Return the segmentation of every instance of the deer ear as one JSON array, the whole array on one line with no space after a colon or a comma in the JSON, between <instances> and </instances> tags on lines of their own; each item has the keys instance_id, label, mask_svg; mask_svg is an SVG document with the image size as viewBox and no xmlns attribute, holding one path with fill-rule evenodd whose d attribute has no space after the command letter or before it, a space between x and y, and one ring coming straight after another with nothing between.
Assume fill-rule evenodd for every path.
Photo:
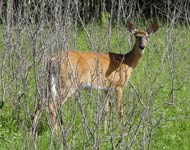
<instances>
[{"instance_id":1,"label":"deer ear","mask_svg":"<svg viewBox=\"0 0 190 150\"><path fill-rule=\"evenodd\" d=\"M154 23L146 30L149 35L156 32L157 31L159 27L157 23Z\"/></svg>"},{"instance_id":2,"label":"deer ear","mask_svg":"<svg viewBox=\"0 0 190 150\"><path fill-rule=\"evenodd\" d=\"M127 27L129 31L130 32L134 34L135 32L136 34L136 30L137 31L135 27L131 22L127 21Z\"/></svg>"}]
</instances>

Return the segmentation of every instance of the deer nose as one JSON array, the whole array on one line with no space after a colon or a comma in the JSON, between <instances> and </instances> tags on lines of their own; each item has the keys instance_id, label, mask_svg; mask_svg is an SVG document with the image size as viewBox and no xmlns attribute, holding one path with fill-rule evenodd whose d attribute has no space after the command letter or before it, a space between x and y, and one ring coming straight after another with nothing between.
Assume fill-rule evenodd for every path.
<instances>
[{"instance_id":1,"label":"deer nose","mask_svg":"<svg viewBox=\"0 0 190 150\"><path fill-rule=\"evenodd\" d=\"M139 48L143 50L145 47L146 46L140 45Z\"/></svg>"}]
</instances>

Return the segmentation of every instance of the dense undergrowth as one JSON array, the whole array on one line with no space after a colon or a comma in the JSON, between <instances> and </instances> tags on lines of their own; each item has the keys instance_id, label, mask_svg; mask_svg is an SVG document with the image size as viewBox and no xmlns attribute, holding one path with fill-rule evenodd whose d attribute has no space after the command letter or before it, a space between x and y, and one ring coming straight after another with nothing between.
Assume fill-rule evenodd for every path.
<instances>
[{"instance_id":1,"label":"dense undergrowth","mask_svg":"<svg viewBox=\"0 0 190 150\"><path fill-rule=\"evenodd\" d=\"M48 113L44 110L38 129L38 136L37 140L33 141L29 134L29 129L31 122L31 116L33 112L36 99L36 94L35 69L28 70L28 74L26 80L26 84L23 84L22 79L18 77L19 60L16 55L12 60L4 62L0 61L4 65L5 69L3 74L4 86L5 90L1 89L1 97L5 91L5 101L4 107L0 111L0 149L33 149L36 141L38 149L45 149L49 148L56 149L62 149L66 142L67 148L74 149L124 149L130 148L133 149L139 149L143 147L146 149L160 149L175 150L182 149L186 150L190 149L190 144L189 140L190 134L189 127L190 129L190 95L189 91L190 87L190 63L189 59L190 55L190 43L189 28L184 25L181 25L171 28L165 24L161 23L158 31L150 37L149 42L142 60L139 66L133 73L130 82L125 88L123 93L124 111L124 124L120 125L118 121L116 103L114 94L110 91L110 108L108 128L108 132L104 135L102 116L97 116L97 112L101 110L102 100L105 96L103 92L99 91L81 90L80 95L81 103L75 95L68 100L62 107L61 115L62 121L62 132L58 135L51 135L48 123ZM82 51L89 51L127 53L133 45L134 39L129 34L124 26L115 27L111 29L111 37L106 25L95 25L91 24L86 27L86 31L80 28L68 39L69 49L76 49ZM25 35L22 45L23 53L27 50L26 59L32 62L32 50L30 41L27 35ZM1 25L0 35L1 57L2 59L5 50L4 45L5 43L3 27ZM150 22L146 22L143 24L139 24L138 28L147 27ZM50 38L46 34L48 29L45 30L43 39ZM12 68L6 68L8 62L13 65ZM25 89L24 96L17 100L22 93ZM39 65L43 69L43 65L40 61ZM141 105L140 101L142 101L145 107ZM9 92L15 93L12 96ZM87 34L91 35L88 38ZM38 52L43 52L43 49Z\"/></svg>"}]
</instances>

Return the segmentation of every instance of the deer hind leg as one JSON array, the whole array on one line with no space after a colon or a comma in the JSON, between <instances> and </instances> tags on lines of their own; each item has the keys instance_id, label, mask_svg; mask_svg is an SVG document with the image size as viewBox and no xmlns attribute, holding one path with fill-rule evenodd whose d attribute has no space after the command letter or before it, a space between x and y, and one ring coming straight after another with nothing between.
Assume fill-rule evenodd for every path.
<instances>
[{"instance_id":1,"label":"deer hind leg","mask_svg":"<svg viewBox=\"0 0 190 150\"><path fill-rule=\"evenodd\" d=\"M59 99L55 100L51 102L49 102L48 107L51 117L51 121L53 129L58 130L59 128L59 123L58 114L58 110L62 103L66 102L69 97L76 91L76 88L70 88L66 95L63 96L63 100L62 101Z\"/></svg>"},{"instance_id":2,"label":"deer hind leg","mask_svg":"<svg viewBox=\"0 0 190 150\"><path fill-rule=\"evenodd\" d=\"M64 83L65 84L61 86L60 89L61 92L57 92L56 86L53 83L51 89L52 97L53 101L49 102L48 107L51 117L51 121L53 129L58 130L59 126L58 111L58 110L62 104L66 102L70 96L72 96L73 92L74 94L77 88L73 86L73 84L68 79L68 81ZM60 93L62 94L57 94Z\"/></svg>"},{"instance_id":3,"label":"deer hind leg","mask_svg":"<svg viewBox=\"0 0 190 150\"><path fill-rule=\"evenodd\" d=\"M59 85L59 76L58 78L57 74L53 73L51 74L50 75L50 81L49 88L51 92L50 91L51 95L51 99L50 97L48 104L48 108L50 115L51 122L53 130L54 129L58 129L58 120L57 107L59 100L58 102L59 95L58 91Z\"/></svg>"},{"instance_id":4,"label":"deer hind leg","mask_svg":"<svg viewBox=\"0 0 190 150\"><path fill-rule=\"evenodd\" d=\"M34 137L36 132L37 127L42 110L43 106L43 105L40 100L39 102L38 100L38 102L35 108L32 118L32 122L30 130L30 135Z\"/></svg>"},{"instance_id":5,"label":"deer hind leg","mask_svg":"<svg viewBox=\"0 0 190 150\"><path fill-rule=\"evenodd\" d=\"M58 110L57 105L58 107L57 103L53 102L49 102L48 107L50 114L51 118L51 122L53 130L56 129L54 130L58 130L58 124L59 126L58 121Z\"/></svg>"}]
</instances>

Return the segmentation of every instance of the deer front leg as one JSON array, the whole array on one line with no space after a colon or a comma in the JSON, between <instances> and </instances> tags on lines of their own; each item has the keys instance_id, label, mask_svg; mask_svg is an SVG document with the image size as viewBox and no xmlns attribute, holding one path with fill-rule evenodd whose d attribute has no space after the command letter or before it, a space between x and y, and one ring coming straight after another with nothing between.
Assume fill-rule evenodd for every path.
<instances>
[{"instance_id":1,"label":"deer front leg","mask_svg":"<svg viewBox=\"0 0 190 150\"><path fill-rule=\"evenodd\" d=\"M116 97L118 106L118 110L119 120L121 123L123 119L123 110L122 97L122 87L116 87L115 89Z\"/></svg>"}]
</instances>

